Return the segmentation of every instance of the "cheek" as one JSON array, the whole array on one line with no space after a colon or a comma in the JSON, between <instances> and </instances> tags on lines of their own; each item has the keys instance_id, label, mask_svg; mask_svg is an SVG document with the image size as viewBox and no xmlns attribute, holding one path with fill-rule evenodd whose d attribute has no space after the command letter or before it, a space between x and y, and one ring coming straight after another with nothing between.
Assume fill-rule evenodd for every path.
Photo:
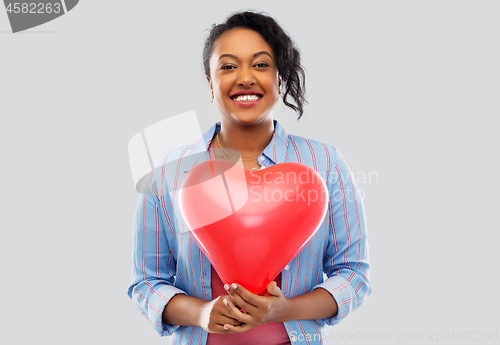
<instances>
[{"instance_id":1,"label":"cheek","mask_svg":"<svg viewBox=\"0 0 500 345\"><path fill-rule=\"evenodd\" d=\"M269 92L273 93L276 92L277 94L278 90L278 79L273 75L270 76L262 80L263 85L268 91Z\"/></svg>"},{"instance_id":2,"label":"cheek","mask_svg":"<svg viewBox=\"0 0 500 345\"><path fill-rule=\"evenodd\" d=\"M215 84L215 88L217 89L220 96L224 96L228 93L231 88L232 83L231 82L228 78L222 77L218 77Z\"/></svg>"}]
</instances>

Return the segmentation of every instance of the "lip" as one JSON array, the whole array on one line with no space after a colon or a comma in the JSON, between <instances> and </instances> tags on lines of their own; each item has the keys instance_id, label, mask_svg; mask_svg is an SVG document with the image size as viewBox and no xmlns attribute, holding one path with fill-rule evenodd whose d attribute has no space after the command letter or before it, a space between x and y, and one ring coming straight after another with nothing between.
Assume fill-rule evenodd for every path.
<instances>
[{"instance_id":1,"label":"lip","mask_svg":"<svg viewBox=\"0 0 500 345\"><path fill-rule=\"evenodd\" d=\"M253 90L241 90L243 91L239 91L231 95L230 96L231 99L236 96L241 95L249 95L254 94L263 97L263 94L261 92Z\"/></svg>"},{"instance_id":2,"label":"lip","mask_svg":"<svg viewBox=\"0 0 500 345\"><path fill-rule=\"evenodd\" d=\"M231 98L230 99L236 107L251 107L256 106L262 101L263 97L263 96L256 101L236 101Z\"/></svg>"},{"instance_id":3,"label":"lip","mask_svg":"<svg viewBox=\"0 0 500 345\"><path fill-rule=\"evenodd\" d=\"M240 107L251 107L256 106L260 103L264 96L261 92L256 91L252 90L243 90L245 91L240 91L233 94L229 97L235 106ZM243 101L239 102L232 99L235 97L239 95L257 95L261 97L256 101Z\"/></svg>"}]
</instances>

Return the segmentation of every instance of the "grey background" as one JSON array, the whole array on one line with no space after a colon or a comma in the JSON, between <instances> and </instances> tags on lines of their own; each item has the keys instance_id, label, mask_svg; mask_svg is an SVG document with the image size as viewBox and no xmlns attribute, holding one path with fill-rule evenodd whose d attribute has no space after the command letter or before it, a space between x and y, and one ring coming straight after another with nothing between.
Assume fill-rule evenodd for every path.
<instances>
[{"instance_id":1,"label":"grey background","mask_svg":"<svg viewBox=\"0 0 500 345\"><path fill-rule=\"evenodd\" d=\"M437 333L441 342L447 331L487 332L498 331L498 225L498 133L500 62L498 1L419 1L358 1L346 2L252 1L251 6L273 15L295 39L306 67L309 105L301 122L296 122L293 112L278 104L274 113L287 132L333 144L341 150L359 181L363 174L376 173L379 179L361 183L369 228L373 294L367 304L329 331L344 336L363 331L375 338L405 336L401 343L427 343L429 333ZM2 343L99 344L170 344L172 338L159 338L126 295L129 282L133 211L138 194L134 189L127 156L127 141L140 130L167 117L195 109L204 132L219 118L202 71L201 52L206 29L235 10L248 8L249 2L237 1L181 2L116 0L112 1L82 1L73 11L53 21L23 33L11 34L6 12L0 9L0 94L2 171L1 240ZM343 342L363 343L365 339L358 337ZM411 340L413 334L422 335L422 341Z\"/></svg>"}]
</instances>

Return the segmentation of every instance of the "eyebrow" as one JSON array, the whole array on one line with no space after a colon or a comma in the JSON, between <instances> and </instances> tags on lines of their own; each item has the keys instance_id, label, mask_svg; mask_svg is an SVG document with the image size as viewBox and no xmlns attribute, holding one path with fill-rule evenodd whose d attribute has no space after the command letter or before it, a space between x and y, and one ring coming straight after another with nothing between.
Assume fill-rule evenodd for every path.
<instances>
[{"instance_id":1,"label":"eyebrow","mask_svg":"<svg viewBox=\"0 0 500 345\"><path fill-rule=\"evenodd\" d=\"M272 56L269 53L265 51L260 51L262 52L258 52L254 54L253 53L253 58L254 58L260 55L267 54L272 60ZM238 57L234 55L230 54L222 54L219 58L218 60L223 59L221 58L227 57L231 58L238 59Z\"/></svg>"}]
</instances>

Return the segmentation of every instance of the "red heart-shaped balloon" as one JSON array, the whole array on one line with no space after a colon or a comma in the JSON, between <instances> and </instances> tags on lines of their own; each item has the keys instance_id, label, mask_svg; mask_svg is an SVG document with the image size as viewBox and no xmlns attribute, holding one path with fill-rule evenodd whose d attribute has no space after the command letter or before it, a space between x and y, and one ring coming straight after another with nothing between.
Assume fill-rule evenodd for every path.
<instances>
[{"instance_id":1,"label":"red heart-shaped balloon","mask_svg":"<svg viewBox=\"0 0 500 345\"><path fill-rule=\"evenodd\" d=\"M328 199L327 189L324 181L319 173L305 165L293 162L280 163L258 171L249 171L224 160L209 160L196 165L184 176L179 193L179 202L182 217L196 242L212 264L224 283L236 282L255 294L262 292L284 267L311 239L316 233L326 214Z\"/></svg>"}]
</instances>

